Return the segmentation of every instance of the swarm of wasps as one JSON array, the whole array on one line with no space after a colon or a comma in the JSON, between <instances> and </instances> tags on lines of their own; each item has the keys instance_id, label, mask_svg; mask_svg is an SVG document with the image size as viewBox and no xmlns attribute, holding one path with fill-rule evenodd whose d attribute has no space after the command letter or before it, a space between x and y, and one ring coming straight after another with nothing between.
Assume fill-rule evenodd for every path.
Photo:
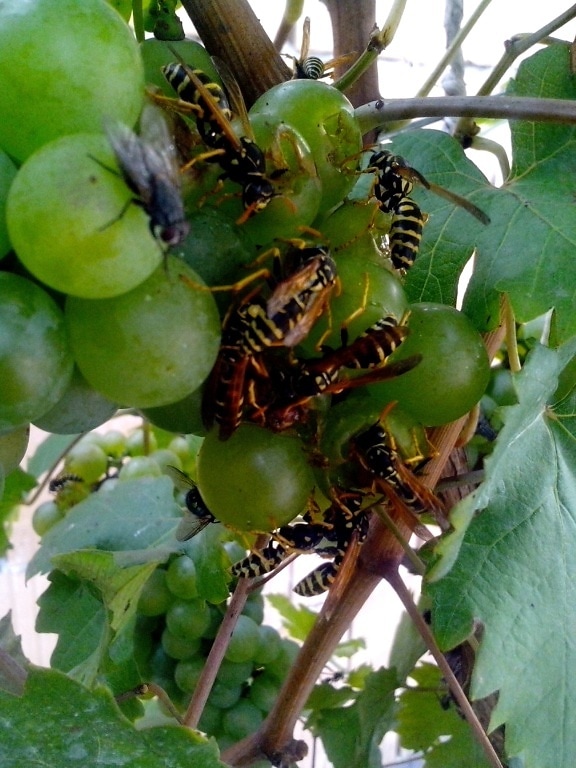
<instances>
[{"instance_id":1,"label":"swarm of wasps","mask_svg":"<svg viewBox=\"0 0 576 768\"><path fill-rule=\"evenodd\" d=\"M221 439L228 439L244 420L280 432L306 423L319 396L338 395L354 387L397 376L419 364L418 356L390 364L387 360L408 335L407 318L383 317L349 343L344 333L339 349L321 348L319 357L299 360L293 352L320 316L329 311L330 298L338 285L337 267L327 244L293 240L283 254L280 275L233 301L224 317L220 350L205 390L203 416L207 427L217 425ZM321 512L313 502L300 521L274 530L268 544L233 566L233 576L260 577L275 571L290 555L315 552L327 560L296 585L295 591L302 596L319 595L330 587L352 542L361 544L367 535L370 510L376 497L385 498L414 531L424 537L428 533L418 520L425 510L442 517L442 505L402 460L383 418L350 438L348 458L354 477L353 488L331 487L329 506ZM253 139L239 89L228 71L222 70L226 91L201 71L191 68L175 54L176 60L162 69L177 98L154 96L158 105L192 115L205 150L200 159L218 164L223 176L239 186L244 212L239 224L262 211L277 194L274 182L283 169L267 173L265 154ZM143 113L140 136L123 126L106 126L109 139L126 182L149 217L151 231L165 249L181 243L190 231L181 196L180 172L173 140L162 117L152 106ZM390 215L389 249L392 266L402 273L409 269L417 256L426 217L410 196L415 182L449 198L485 223L487 216L468 201L429 183L419 172L388 151L380 150L371 153L365 172L375 175L372 193L382 211ZM187 540L215 521L192 480L172 467L175 484L184 489L187 514L177 532L178 540ZM308 34L305 27L304 49L294 65L294 78L318 78L324 76L330 67L307 55ZM230 123L235 113L240 116L245 133L239 136ZM361 371L361 375L347 376L345 371Z\"/></svg>"}]
</instances>

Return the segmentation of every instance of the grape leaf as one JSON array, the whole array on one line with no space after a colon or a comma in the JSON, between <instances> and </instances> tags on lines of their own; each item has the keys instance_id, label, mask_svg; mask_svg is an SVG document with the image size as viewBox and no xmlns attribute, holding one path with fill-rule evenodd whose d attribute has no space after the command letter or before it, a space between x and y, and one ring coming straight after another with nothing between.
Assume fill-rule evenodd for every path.
<instances>
[{"instance_id":1,"label":"grape leaf","mask_svg":"<svg viewBox=\"0 0 576 768\"><path fill-rule=\"evenodd\" d=\"M281 615L285 628L294 639L304 641L314 625L317 617L315 613L304 606L296 606L291 599L285 595L276 594L266 595L270 603Z\"/></svg>"},{"instance_id":2,"label":"grape leaf","mask_svg":"<svg viewBox=\"0 0 576 768\"><path fill-rule=\"evenodd\" d=\"M0 741L0 764L5 768L20 768L24 765L55 766L62 768L79 765L92 766L137 766L141 768L191 768L226 768L218 758L215 742L206 740L192 731L178 726L160 727L138 730L123 716L108 691L101 689L91 692L58 671L37 669L30 672L24 695L19 698L0 691L0 716L3 726L3 735Z\"/></svg>"},{"instance_id":3,"label":"grape leaf","mask_svg":"<svg viewBox=\"0 0 576 768\"><path fill-rule=\"evenodd\" d=\"M394 670L380 669L367 676L365 688L357 694L356 699L352 705L345 707L320 709L313 712L307 722L307 726L320 736L328 756L335 768L381 768L381 758L379 745L384 735L392 726L395 708L395 699L394 692L399 683Z\"/></svg>"},{"instance_id":4,"label":"grape leaf","mask_svg":"<svg viewBox=\"0 0 576 768\"><path fill-rule=\"evenodd\" d=\"M526 322L554 307L558 342L565 341L576 333L576 262L574 258L576 243L576 128L572 125L515 121L511 123L513 159L512 175L500 191L498 204L490 207L491 224L477 239L478 250L474 274L470 282L463 308L480 328L494 327L497 321L498 307L498 294L507 292L518 321ZM569 99L576 99L576 83L569 67L569 54L567 45L551 45L523 61L508 90L512 95Z\"/></svg>"},{"instance_id":5,"label":"grape leaf","mask_svg":"<svg viewBox=\"0 0 576 768\"><path fill-rule=\"evenodd\" d=\"M438 668L430 664L423 664L412 671L411 676L418 686L406 688L400 696L395 729L400 736L402 746L422 754L426 768L485 768L489 765L467 722L461 718L453 704L442 706L442 697L447 691Z\"/></svg>"},{"instance_id":6,"label":"grape leaf","mask_svg":"<svg viewBox=\"0 0 576 768\"><path fill-rule=\"evenodd\" d=\"M51 434L44 439L38 446L33 454L28 461L28 470L33 476L37 478L45 472L52 468L65 453L77 440L79 436L78 434L68 435Z\"/></svg>"},{"instance_id":7,"label":"grape leaf","mask_svg":"<svg viewBox=\"0 0 576 768\"><path fill-rule=\"evenodd\" d=\"M491 231L491 225L483 224L462 208L417 184L410 195L429 218L423 229L423 236L419 252L414 264L406 275L405 288L410 302L431 301L455 305L459 278L463 268L471 256L477 241ZM489 215L491 206L498 200L500 192L491 186L481 172L465 155L459 143L448 135L439 131L422 129L399 134L388 147L396 154L403 156L408 164L422 174L426 180L468 199Z\"/></svg>"},{"instance_id":8,"label":"grape leaf","mask_svg":"<svg viewBox=\"0 0 576 768\"><path fill-rule=\"evenodd\" d=\"M4 555L11 545L9 541L8 536L11 524L17 516L19 505L23 503L25 494L35 486L35 481L29 474L18 468L4 478L4 486L3 491L0 497L0 556Z\"/></svg>"},{"instance_id":9,"label":"grape leaf","mask_svg":"<svg viewBox=\"0 0 576 768\"><path fill-rule=\"evenodd\" d=\"M507 408L506 419L491 456L486 459L486 480L465 503L456 508L455 531L437 549L442 558L431 570L429 590L434 601L433 620L437 638L443 649L455 646L469 634L474 620L484 623L484 632L472 681L472 697L480 699L499 689L499 701L492 717L491 728L506 722L506 751L511 756L522 756L526 768L570 768L576 753L576 732L569 724L576 720L576 682L571 671L576 663L576 565L572 553L576 545L576 398L574 380L566 382L562 374L573 369L576 339L555 351L542 347L533 348L522 371L515 379L519 404Z\"/></svg>"},{"instance_id":10,"label":"grape leaf","mask_svg":"<svg viewBox=\"0 0 576 768\"><path fill-rule=\"evenodd\" d=\"M226 571L228 564L223 564L224 551L221 545L223 537L227 536L227 530L222 525L210 525L185 545L185 549L193 560L195 564L197 576L198 596L214 604L222 602L228 599L230 592L228 584L232 575Z\"/></svg>"},{"instance_id":11,"label":"grape leaf","mask_svg":"<svg viewBox=\"0 0 576 768\"><path fill-rule=\"evenodd\" d=\"M144 477L120 482L111 490L93 493L85 500L75 506L65 517L44 535L40 548L30 562L27 571L27 578L40 572L48 572L52 566L51 559L56 555L84 549L98 549L117 552L117 564L134 564L148 559L157 561L182 548L173 535L178 519L181 513L173 498L173 485L167 477L153 478ZM127 560L127 553L132 553L131 557Z\"/></svg>"},{"instance_id":12,"label":"grape leaf","mask_svg":"<svg viewBox=\"0 0 576 768\"><path fill-rule=\"evenodd\" d=\"M0 620L0 654L1 658L0 669L0 689L19 696L22 692L22 686L24 682L29 662L23 653L20 641L20 637L15 635L12 627L11 616L10 612Z\"/></svg>"}]
</instances>

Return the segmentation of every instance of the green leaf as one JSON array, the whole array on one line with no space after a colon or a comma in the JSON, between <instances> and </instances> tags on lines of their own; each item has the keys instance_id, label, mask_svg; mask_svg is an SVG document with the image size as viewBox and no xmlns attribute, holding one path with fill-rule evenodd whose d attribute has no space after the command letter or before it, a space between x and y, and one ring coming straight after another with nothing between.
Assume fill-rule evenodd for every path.
<instances>
[{"instance_id":1,"label":"green leaf","mask_svg":"<svg viewBox=\"0 0 576 768\"><path fill-rule=\"evenodd\" d=\"M474 274L469 285L463 308L480 328L494 327L498 318L498 294L508 294L518 322L526 322L554 308L558 342L565 341L576 333L576 263L574 256L576 245L576 210L573 186L562 179L572 179L576 173L576 130L575 126L540 122L512 121L511 126L513 158L512 176L500 191L497 205L490 206L491 225L480 233ZM576 83L570 70L568 46L559 44L549 46L522 62L509 90L514 96L576 99Z\"/></svg>"},{"instance_id":2,"label":"green leaf","mask_svg":"<svg viewBox=\"0 0 576 768\"><path fill-rule=\"evenodd\" d=\"M406 688L400 697L395 729L400 736L403 747L422 754L426 768L487 768L489 764L486 759L468 724L458 713L454 705L442 706L442 697L447 690L442 681L442 676L438 668L430 664L422 664L411 673L411 678L417 683L416 687Z\"/></svg>"},{"instance_id":3,"label":"green leaf","mask_svg":"<svg viewBox=\"0 0 576 768\"><path fill-rule=\"evenodd\" d=\"M486 226L460 207L433 192L426 191L421 185L416 185L410 195L428 216L428 220L424 227L420 251L406 277L405 286L410 302L431 301L455 305L459 278L463 268L472 254L476 243L491 230L491 225ZM430 182L468 199L489 215L493 199L498 200L500 192L491 186L479 170L465 155L459 143L443 132L432 130L414 130L398 135L390 146L392 151L404 157L407 163L421 173Z\"/></svg>"},{"instance_id":4,"label":"green leaf","mask_svg":"<svg viewBox=\"0 0 576 768\"><path fill-rule=\"evenodd\" d=\"M18 468L4 478L4 485L3 492L0 497L0 556L3 556L10 547L8 536L11 524L18 514L19 506L23 503L26 493L36 485L35 479L19 468Z\"/></svg>"},{"instance_id":5,"label":"green leaf","mask_svg":"<svg viewBox=\"0 0 576 768\"><path fill-rule=\"evenodd\" d=\"M0 764L5 768L21 768L25 766L56 766L60 768L112 766L132 768L191 768L226 768L218 758L216 745L186 728L176 726L151 728L138 731L123 716L107 690L90 691L55 670L32 670L29 675L24 696L18 698L0 691L0 717L4 728L0 745Z\"/></svg>"},{"instance_id":6,"label":"green leaf","mask_svg":"<svg viewBox=\"0 0 576 768\"><path fill-rule=\"evenodd\" d=\"M27 572L28 577L40 572L47 572L51 569L53 556L83 549L99 549L118 552L118 564L123 565L128 563L126 552L132 552L131 564L148 560L157 561L173 552L180 551L183 547L175 540L174 533L177 521L181 513L173 498L173 485L167 477L154 478L141 478L119 482L114 488L108 491L94 493L73 508L63 520L50 529L42 539L42 545L29 564Z\"/></svg>"},{"instance_id":7,"label":"green leaf","mask_svg":"<svg viewBox=\"0 0 576 768\"><path fill-rule=\"evenodd\" d=\"M228 599L230 592L228 584L232 576L227 569L228 563L223 563L223 554L222 541L228 534L225 528L220 525L210 525L185 545L185 549L194 561L197 575L198 596L213 604L218 604Z\"/></svg>"},{"instance_id":8,"label":"green leaf","mask_svg":"<svg viewBox=\"0 0 576 768\"><path fill-rule=\"evenodd\" d=\"M28 471L36 478L52 468L71 446L78 439L79 435L62 435L52 434L45 438L39 445L28 461Z\"/></svg>"},{"instance_id":9,"label":"green leaf","mask_svg":"<svg viewBox=\"0 0 576 768\"><path fill-rule=\"evenodd\" d=\"M506 723L507 754L523 756L525 768L571 768L576 752L576 730L565 725L576 721L576 682L572 672L576 662L576 561L572 554L576 547L576 444L573 382L558 403L558 412L549 404L558 402L557 387L559 376L573 364L576 348L576 339L556 351L537 346L530 354L523 370L516 379L519 404L508 408L506 420L491 457L486 460L486 480L467 501L464 519L455 521L460 528L440 545L438 554L455 562L446 576L442 558L429 575L431 579L445 576L428 587L434 601L434 628L441 647L454 647L470 633L474 619L484 623L484 632L472 682L472 696L479 699L499 689L499 701L491 725Z\"/></svg>"},{"instance_id":10,"label":"green leaf","mask_svg":"<svg viewBox=\"0 0 576 768\"><path fill-rule=\"evenodd\" d=\"M398 685L398 678L393 670L380 669L367 676L364 690L358 693L356 700L350 707L323 709L314 712L307 722L307 726L320 736L328 756L335 768L381 768L381 757L379 745L384 735L390 728L393 722L395 706L394 692Z\"/></svg>"},{"instance_id":11,"label":"green leaf","mask_svg":"<svg viewBox=\"0 0 576 768\"><path fill-rule=\"evenodd\" d=\"M2 654L2 662L0 665L0 689L19 696L22 692L22 686L29 663L22 650L19 636L15 635L12 627L11 616L10 612L0 620L0 647Z\"/></svg>"},{"instance_id":12,"label":"green leaf","mask_svg":"<svg viewBox=\"0 0 576 768\"><path fill-rule=\"evenodd\" d=\"M283 620L283 625L289 633L294 639L302 641L306 638L316 621L316 613L303 606L298 606L293 603L290 598L284 595L277 594L266 596L272 606L279 612Z\"/></svg>"}]
</instances>

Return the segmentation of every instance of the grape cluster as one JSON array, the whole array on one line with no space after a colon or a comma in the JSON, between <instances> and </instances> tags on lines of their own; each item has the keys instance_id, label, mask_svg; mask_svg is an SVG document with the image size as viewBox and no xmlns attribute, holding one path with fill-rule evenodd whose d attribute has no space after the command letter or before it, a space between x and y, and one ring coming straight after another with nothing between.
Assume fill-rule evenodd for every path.
<instances>
[{"instance_id":1,"label":"grape cluster","mask_svg":"<svg viewBox=\"0 0 576 768\"><path fill-rule=\"evenodd\" d=\"M293 79L269 90L246 113L227 74L222 81L203 47L186 41L170 46L151 39L138 46L125 23L103 0L66 1L32 0L24 12L15 0L0 7L0 110L5 117L0 128L0 382L0 457L5 471L19 461L28 423L60 433L87 432L107 420L118 407L137 409L156 427L204 437L197 464L198 497L213 517L238 531L283 532L275 554L316 550L332 561L320 573L332 577L354 533L366 531L366 513L378 494L398 500L409 518L420 513L426 496L404 462L428 454L423 428L450 422L467 412L482 396L490 370L482 341L466 317L449 306L408 303L401 281L417 254L424 217L410 197L413 182L428 184L409 164L385 151L373 154L361 170L362 135L351 104L341 92L321 81ZM193 562L183 555L155 574L148 588L166 599L160 610L144 607L150 618L163 622L161 656L172 659L178 689L188 694L221 609L196 601L192 585ZM174 452L124 458L133 449L101 444L104 438L85 438L69 452L53 506L38 509L35 524L39 532L95 487L181 466ZM241 721L262 708L252 699L267 680L262 657L228 660L245 666L233 689L242 712L226 721L226 733L237 738ZM52 64L47 84L36 76L47 60ZM286 527L301 513L305 532ZM22 100L21 82L31 81ZM314 577L321 590L328 581Z\"/></svg>"}]
</instances>

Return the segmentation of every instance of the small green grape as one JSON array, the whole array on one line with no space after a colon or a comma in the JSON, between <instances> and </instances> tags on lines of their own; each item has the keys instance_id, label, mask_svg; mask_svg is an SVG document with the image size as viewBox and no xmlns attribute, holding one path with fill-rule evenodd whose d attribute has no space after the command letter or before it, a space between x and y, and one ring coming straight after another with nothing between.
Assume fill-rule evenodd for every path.
<instances>
[{"instance_id":1,"label":"small green grape","mask_svg":"<svg viewBox=\"0 0 576 768\"><path fill-rule=\"evenodd\" d=\"M199 653L201 646L201 642L199 638L187 639L185 640L172 634L166 627L161 635L161 643L164 650L169 656L177 660L187 660L193 658Z\"/></svg>"},{"instance_id":2,"label":"small green grape","mask_svg":"<svg viewBox=\"0 0 576 768\"><path fill-rule=\"evenodd\" d=\"M121 481L131 480L135 478L146 477L160 477L162 472L157 462L151 456L136 456L125 462L120 469L117 477Z\"/></svg>"},{"instance_id":3,"label":"small green grape","mask_svg":"<svg viewBox=\"0 0 576 768\"><path fill-rule=\"evenodd\" d=\"M262 711L249 700L243 699L236 704L224 712L222 719L222 728L226 734L236 739L241 739L251 733L255 732L262 722L263 718Z\"/></svg>"},{"instance_id":4,"label":"small green grape","mask_svg":"<svg viewBox=\"0 0 576 768\"><path fill-rule=\"evenodd\" d=\"M189 556L184 554L173 559L167 570L166 582L169 589L176 597L187 600L198 596L196 568L194 562Z\"/></svg>"},{"instance_id":5,"label":"small green grape","mask_svg":"<svg viewBox=\"0 0 576 768\"><path fill-rule=\"evenodd\" d=\"M176 599L172 604L166 613L166 624L171 633L178 637L185 639L192 639L201 637L208 627L210 622L210 610L205 601L200 599L186 600Z\"/></svg>"},{"instance_id":6,"label":"small green grape","mask_svg":"<svg viewBox=\"0 0 576 768\"><path fill-rule=\"evenodd\" d=\"M97 481L105 474L108 464L108 460L106 455L102 449L96 444L87 440L83 440L70 449L64 461L64 468L66 473L80 477L87 484L91 484Z\"/></svg>"},{"instance_id":7,"label":"small green grape","mask_svg":"<svg viewBox=\"0 0 576 768\"><path fill-rule=\"evenodd\" d=\"M239 663L252 660L259 641L259 628L255 621L248 616L241 614L238 619L231 636L230 641L225 653L225 658L232 662Z\"/></svg>"},{"instance_id":8,"label":"small green grape","mask_svg":"<svg viewBox=\"0 0 576 768\"><path fill-rule=\"evenodd\" d=\"M252 673L253 667L252 661L239 662L239 663L231 661L225 658L222 662L217 673L217 679L230 686L246 683L249 679Z\"/></svg>"},{"instance_id":9,"label":"small green grape","mask_svg":"<svg viewBox=\"0 0 576 768\"><path fill-rule=\"evenodd\" d=\"M64 518L64 514L55 501L49 500L37 506L32 516L32 525L33 529L38 536L42 536L57 523Z\"/></svg>"},{"instance_id":10,"label":"small green grape","mask_svg":"<svg viewBox=\"0 0 576 768\"><path fill-rule=\"evenodd\" d=\"M166 571L161 568L156 568L144 586L138 602L138 611L141 615L150 617L164 615L174 599L172 594L168 588L166 582Z\"/></svg>"},{"instance_id":11,"label":"small green grape","mask_svg":"<svg viewBox=\"0 0 576 768\"><path fill-rule=\"evenodd\" d=\"M255 678L250 687L249 696L249 700L261 710L265 713L269 712L276 702L280 686L279 681L273 677L270 676L264 673Z\"/></svg>"},{"instance_id":12,"label":"small green grape","mask_svg":"<svg viewBox=\"0 0 576 768\"><path fill-rule=\"evenodd\" d=\"M195 689L205 664L205 659L201 658L192 658L179 661L176 665L174 672L174 679L178 687L185 693L192 693Z\"/></svg>"}]
</instances>

